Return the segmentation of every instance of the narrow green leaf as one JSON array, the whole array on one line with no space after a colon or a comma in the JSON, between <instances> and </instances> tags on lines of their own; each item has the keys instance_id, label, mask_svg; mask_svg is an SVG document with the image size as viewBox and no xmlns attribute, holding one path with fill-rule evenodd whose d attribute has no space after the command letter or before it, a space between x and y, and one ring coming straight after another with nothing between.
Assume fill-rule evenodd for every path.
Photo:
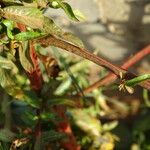
<instances>
[{"instance_id":1,"label":"narrow green leaf","mask_svg":"<svg viewBox=\"0 0 150 150\"><path fill-rule=\"evenodd\" d=\"M12 34L11 30L7 29L7 34L9 38L13 40L14 38L13 34Z\"/></svg>"},{"instance_id":2,"label":"narrow green leaf","mask_svg":"<svg viewBox=\"0 0 150 150\"><path fill-rule=\"evenodd\" d=\"M55 8L59 7L63 9L64 11L68 16L71 20L75 21L79 21L77 17L75 16L74 12L69 4L60 0L53 0L53 6L55 2L55 6L53 7L57 7ZM57 4L58 2L58 6ZM57 2L57 3L56 4L56 2Z\"/></svg>"},{"instance_id":3,"label":"narrow green leaf","mask_svg":"<svg viewBox=\"0 0 150 150\"><path fill-rule=\"evenodd\" d=\"M111 121L113 122L105 123L102 127L103 131L109 131L113 129L118 125L118 121Z\"/></svg>"},{"instance_id":4,"label":"narrow green leaf","mask_svg":"<svg viewBox=\"0 0 150 150\"><path fill-rule=\"evenodd\" d=\"M9 20L3 20L3 24L7 27L7 34L10 39L14 39L14 37L12 33L12 31L14 27L14 25L13 21Z\"/></svg>"},{"instance_id":5,"label":"narrow green leaf","mask_svg":"<svg viewBox=\"0 0 150 150\"><path fill-rule=\"evenodd\" d=\"M6 19L2 21L3 23L8 29L13 30L14 26L14 25L13 21L9 20L6 20Z\"/></svg>"},{"instance_id":6,"label":"narrow green leaf","mask_svg":"<svg viewBox=\"0 0 150 150\"><path fill-rule=\"evenodd\" d=\"M60 6L65 12L68 16L69 18L75 21L79 21L77 17L75 15L71 7L68 3L64 2L61 2L58 0L57 1Z\"/></svg>"},{"instance_id":7,"label":"narrow green leaf","mask_svg":"<svg viewBox=\"0 0 150 150\"><path fill-rule=\"evenodd\" d=\"M61 83L57 89L56 88L55 95L63 95L69 88L72 82L71 78L69 78L67 79Z\"/></svg>"},{"instance_id":8,"label":"narrow green leaf","mask_svg":"<svg viewBox=\"0 0 150 150\"><path fill-rule=\"evenodd\" d=\"M45 33L30 31L26 32L22 32L15 35L15 40L20 41L25 41L30 40L41 37L44 35L45 35Z\"/></svg>"},{"instance_id":9,"label":"narrow green leaf","mask_svg":"<svg viewBox=\"0 0 150 150\"><path fill-rule=\"evenodd\" d=\"M127 83L124 83L128 86L134 86L141 82L145 81L150 79L150 74L145 74L140 76L139 76L125 82Z\"/></svg>"}]
</instances>

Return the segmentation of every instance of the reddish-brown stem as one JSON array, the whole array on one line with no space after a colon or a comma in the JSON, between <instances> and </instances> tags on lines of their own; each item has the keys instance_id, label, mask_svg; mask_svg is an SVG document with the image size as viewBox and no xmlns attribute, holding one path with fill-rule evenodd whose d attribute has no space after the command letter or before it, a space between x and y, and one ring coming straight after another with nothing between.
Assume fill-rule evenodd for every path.
<instances>
[{"instance_id":1,"label":"reddish-brown stem","mask_svg":"<svg viewBox=\"0 0 150 150\"><path fill-rule=\"evenodd\" d=\"M130 58L125 62L123 64L121 67L125 69L127 69L132 66L138 62L144 57L150 54L150 45L147 46L141 50L133 56Z\"/></svg>"},{"instance_id":2,"label":"reddish-brown stem","mask_svg":"<svg viewBox=\"0 0 150 150\"><path fill-rule=\"evenodd\" d=\"M143 49L141 50L133 56L131 57L125 62L123 64L121 67L124 69L128 69L129 68L138 62L144 57L150 54L150 45L147 46ZM107 76L91 85L87 88L83 90L84 95L85 94L89 93L95 89L99 87L108 85L114 82L117 78L117 76L115 74L111 73L110 72ZM81 93L78 94L81 95Z\"/></svg>"},{"instance_id":3,"label":"reddish-brown stem","mask_svg":"<svg viewBox=\"0 0 150 150\"><path fill-rule=\"evenodd\" d=\"M126 70L123 69L118 67L115 65L114 65L106 60L91 53L87 50L83 48L81 48L72 44L57 38L53 36L47 36L43 38L42 38L38 40L37 41L43 46L47 46L45 47L52 45L50 46L54 46L62 49L72 53L89 60L97 64L106 68L114 73L119 76L120 72L124 73L123 74L127 73Z\"/></svg>"},{"instance_id":4,"label":"reddish-brown stem","mask_svg":"<svg viewBox=\"0 0 150 150\"><path fill-rule=\"evenodd\" d=\"M27 76L29 77L30 83L32 90L33 90L37 93L39 93L42 88L42 85L43 79L41 71L39 65L37 54L36 54L34 46L32 42L29 42L29 51L30 55L33 65L34 68L30 72L26 72ZM19 28L21 32L25 32L26 30L26 26L22 24L18 23L17 22L17 27Z\"/></svg>"},{"instance_id":5,"label":"reddish-brown stem","mask_svg":"<svg viewBox=\"0 0 150 150\"><path fill-rule=\"evenodd\" d=\"M53 36L49 35L50 36L47 36L37 40L41 45L46 47L52 45L50 46L54 46L62 49L72 53L89 60L95 63L108 69L112 72L117 76L120 77L120 73L122 73L123 74L125 79L132 79L132 78L137 76L129 72L124 69L112 64L106 60L91 53L87 50L83 48L81 48L72 44L57 38ZM150 90L150 83L146 81L142 83L139 83L139 85L149 90Z\"/></svg>"},{"instance_id":6,"label":"reddish-brown stem","mask_svg":"<svg viewBox=\"0 0 150 150\"><path fill-rule=\"evenodd\" d=\"M72 131L71 127L69 123L69 121L65 113L66 111L66 110L65 106L55 106L53 107L55 112L56 112L59 117L63 118L63 121L61 121L57 123L56 124L58 131L61 132L66 133L68 137L68 139L63 140L61 143L61 144L63 147L64 148L67 150L80 150L80 146L77 143Z\"/></svg>"},{"instance_id":7,"label":"reddish-brown stem","mask_svg":"<svg viewBox=\"0 0 150 150\"><path fill-rule=\"evenodd\" d=\"M34 46L32 42L29 42L29 52L33 65L34 68L33 69L31 72L26 72L27 75L30 81L30 85L32 90L36 92L38 94L39 94L42 88L43 79L41 71L39 65L37 54L36 54ZM39 139L40 141L41 133L41 123L39 115L40 117L40 109L37 110L37 115L39 118L39 119L36 125L35 129L35 133L36 141L40 142ZM17 27L19 28L21 32L25 32L26 30L26 26L22 24L18 23L17 22Z\"/></svg>"},{"instance_id":8,"label":"reddish-brown stem","mask_svg":"<svg viewBox=\"0 0 150 150\"><path fill-rule=\"evenodd\" d=\"M27 74L29 78L31 87L35 92L39 94L40 90L41 92L42 87L43 79L41 71L39 65L37 54L36 54L34 46L32 42L28 43L30 44L30 55L34 68L31 72L27 72Z\"/></svg>"},{"instance_id":9,"label":"reddish-brown stem","mask_svg":"<svg viewBox=\"0 0 150 150\"><path fill-rule=\"evenodd\" d=\"M21 32L25 32L26 30L26 26L22 24L18 23L17 24L18 29L19 28Z\"/></svg>"}]
</instances>

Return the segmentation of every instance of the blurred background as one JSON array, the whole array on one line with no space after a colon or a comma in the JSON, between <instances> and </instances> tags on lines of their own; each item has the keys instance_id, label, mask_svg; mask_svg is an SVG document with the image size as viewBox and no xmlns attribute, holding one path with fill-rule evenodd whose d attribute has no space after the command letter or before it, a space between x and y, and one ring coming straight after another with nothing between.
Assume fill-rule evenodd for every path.
<instances>
[{"instance_id":1,"label":"blurred background","mask_svg":"<svg viewBox=\"0 0 150 150\"><path fill-rule=\"evenodd\" d=\"M113 0L109 1L101 0L79 0L81 1L68 0L69 4L74 8L82 12L86 19L79 23L74 23L69 21L66 16L62 10L58 11L58 10L51 9L46 13L51 16L56 17L55 21L60 25L73 32L82 39L86 47L90 50L98 50L99 53L106 58L114 62L118 62L123 61L130 55L141 48L148 44L150 40L150 34L149 36L150 28L150 4L149 0Z\"/></svg>"},{"instance_id":2,"label":"blurred background","mask_svg":"<svg viewBox=\"0 0 150 150\"><path fill-rule=\"evenodd\" d=\"M55 20L59 25L64 27L67 31L71 31L81 39L85 45L85 47L98 55L100 55L110 61L119 65L131 57L137 52L146 46L150 43L150 0L82 0L76 1L72 0L68 0L68 1L74 9L77 9L82 12L85 17L80 23L74 23L69 21L62 11L48 10L45 15L56 17ZM97 104L100 105L100 110L98 111L99 121L102 123L100 128L95 126L89 127L90 123L86 121L82 118L86 118L90 114L89 119L96 110L91 108L88 113L83 110L79 111L75 111L76 118L79 117L77 120L83 121L83 124L77 123L80 128L86 132L90 132L89 129L93 133L94 128L98 130L101 130L101 134L105 136L108 141L102 146L100 150L107 150L111 149L122 150L150 150L150 127L148 127L150 122L150 112L148 98L148 92L144 91L138 86L135 91L132 95L114 90L106 89L108 90L98 89L103 92L94 93ZM150 73L150 57L148 56L142 60L134 66L129 69L131 72L135 72L138 74ZM93 83L103 76L102 72L106 72L103 69L91 63L90 66L89 80L91 84ZM88 141L89 139L83 138L83 143ZM93 122L97 120L93 116ZM106 130L102 127L106 125ZM113 136L113 132L117 136L115 137ZM98 140L94 140L96 145L97 141ZM90 148L94 150L94 146ZM113 142L117 140L116 144Z\"/></svg>"}]
</instances>

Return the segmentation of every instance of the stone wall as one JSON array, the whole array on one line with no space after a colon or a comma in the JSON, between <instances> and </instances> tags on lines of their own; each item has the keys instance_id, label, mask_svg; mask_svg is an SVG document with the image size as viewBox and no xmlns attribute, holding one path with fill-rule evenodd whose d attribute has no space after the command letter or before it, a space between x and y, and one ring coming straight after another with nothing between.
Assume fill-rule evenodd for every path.
<instances>
[{"instance_id":1,"label":"stone wall","mask_svg":"<svg viewBox=\"0 0 150 150\"><path fill-rule=\"evenodd\" d=\"M101 22L108 28L110 32L120 35L124 36L124 37L129 39L134 40L141 43L149 43L150 41L150 1L148 0L95 0L99 7L100 17Z\"/></svg>"},{"instance_id":2,"label":"stone wall","mask_svg":"<svg viewBox=\"0 0 150 150\"><path fill-rule=\"evenodd\" d=\"M84 43L86 48L92 51L96 50L100 55L109 60L116 63L120 63L129 56L134 53L146 44L149 43L150 37L150 30L149 32L150 24L150 16L149 18L150 10L150 4L146 3L144 7L144 13L146 14L141 16L141 14L139 10L143 11L143 4L135 4L134 0L129 0L125 2L124 0L66 0L71 5L73 9L77 9L81 11L86 17L85 22L74 22L70 21L63 11L58 9L56 10L50 9L46 12L47 16L52 17L56 23L62 27L65 31L70 31L80 38ZM129 17L130 11L131 10L130 5L133 5L135 7L134 11L131 16L135 17ZM97 21L98 19L101 18L101 21ZM142 26L141 23L141 19L138 18L142 18ZM138 0L142 2L145 0Z\"/></svg>"}]
</instances>

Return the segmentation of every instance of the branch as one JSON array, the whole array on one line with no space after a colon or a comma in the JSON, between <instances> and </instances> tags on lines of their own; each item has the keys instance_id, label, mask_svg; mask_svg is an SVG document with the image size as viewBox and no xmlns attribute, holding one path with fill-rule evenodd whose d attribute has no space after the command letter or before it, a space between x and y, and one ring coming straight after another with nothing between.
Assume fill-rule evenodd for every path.
<instances>
[{"instance_id":1,"label":"branch","mask_svg":"<svg viewBox=\"0 0 150 150\"><path fill-rule=\"evenodd\" d=\"M37 40L41 45L46 47L51 45L52 46L53 46L63 49L67 51L75 54L79 56L89 60L99 65L104 67L113 72L114 72L118 77L121 71L123 74L127 73L126 70L120 68L103 59L102 58L95 55L91 53L87 50L83 48L81 48L72 44L57 38L53 36L47 36L43 38L42 38L38 40Z\"/></svg>"},{"instance_id":2,"label":"branch","mask_svg":"<svg viewBox=\"0 0 150 150\"><path fill-rule=\"evenodd\" d=\"M33 90L38 94L39 94L42 88L43 84L43 79L41 70L39 64L38 57L36 53L35 48L32 42L29 42L30 54L31 59L34 67L33 71L29 73L27 71L26 74L27 74L30 81L30 83L32 90Z\"/></svg>"},{"instance_id":3,"label":"branch","mask_svg":"<svg viewBox=\"0 0 150 150\"><path fill-rule=\"evenodd\" d=\"M67 150L80 150L80 146L77 143L74 135L71 128L68 118L66 115L66 110L65 106L54 106L53 108L55 113L61 118L63 118L63 121L61 121L57 123L56 122L57 129L58 131L66 134L68 138L64 140L61 141L61 145Z\"/></svg>"},{"instance_id":4,"label":"branch","mask_svg":"<svg viewBox=\"0 0 150 150\"><path fill-rule=\"evenodd\" d=\"M30 81L30 85L32 90L36 92L38 94L39 94L42 88L43 79L41 70L40 70L38 58L36 53L35 48L33 44L33 42L29 41L29 51L32 62L34 67L33 71L29 73L30 72L26 72L27 75ZM25 32L26 30L26 26L22 24L18 23L17 22L17 27L19 28L21 32Z\"/></svg>"},{"instance_id":5,"label":"branch","mask_svg":"<svg viewBox=\"0 0 150 150\"><path fill-rule=\"evenodd\" d=\"M133 56L128 59L121 67L121 68L126 69L130 68L132 66L142 59L146 56L150 54L150 45L148 45L148 46L144 48ZM117 78L117 76L115 74L111 73L109 73L106 77L96 82L87 88L83 90L84 95L85 94L89 93L95 89L99 87L108 85L114 82ZM80 95L81 95L81 93L77 93Z\"/></svg>"},{"instance_id":6,"label":"branch","mask_svg":"<svg viewBox=\"0 0 150 150\"><path fill-rule=\"evenodd\" d=\"M117 76L120 77L120 73L122 73L124 75L124 79L131 79L137 76L133 74L128 72L125 70L117 66L112 64L106 60L91 53L86 49L82 48L79 47L67 42L50 35L45 37L44 37L35 41L39 42L42 46L46 47L49 46L54 46L62 49L72 53L89 60L99 65L100 66L102 66L106 68L112 72ZM142 83L139 83L139 85L149 90L150 90L150 83L146 81Z\"/></svg>"}]
</instances>

